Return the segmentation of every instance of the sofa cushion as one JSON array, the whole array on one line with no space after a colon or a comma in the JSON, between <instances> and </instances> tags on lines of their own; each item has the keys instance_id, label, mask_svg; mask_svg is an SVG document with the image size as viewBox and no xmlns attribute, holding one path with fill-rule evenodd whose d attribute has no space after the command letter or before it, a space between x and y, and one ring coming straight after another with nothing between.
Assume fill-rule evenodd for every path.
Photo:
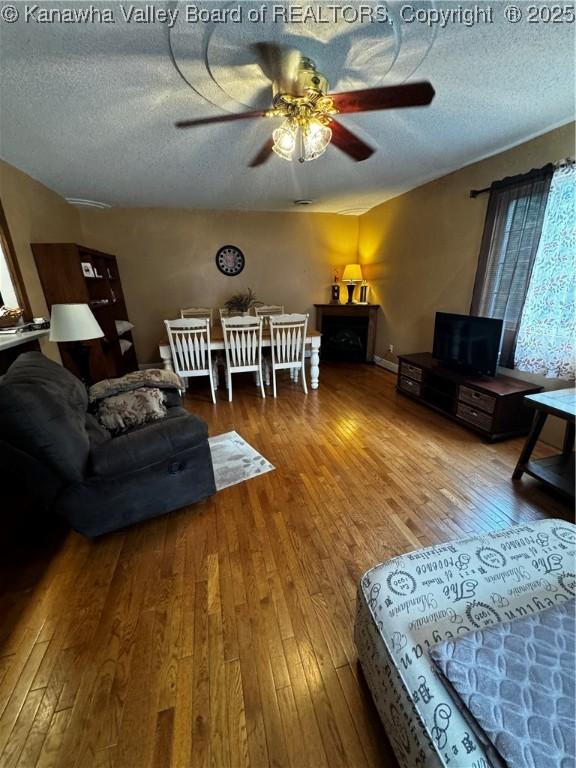
<instances>
[{"instance_id":1,"label":"sofa cushion","mask_svg":"<svg viewBox=\"0 0 576 768\"><path fill-rule=\"evenodd\" d=\"M113 438L109 442L93 446L91 453L91 468L94 475L115 475L130 472L164 460L171 455L192 447L207 438L207 426L204 421L190 414L184 408L171 408L166 419L148 424Z\"/></svg>"},{"instance_id":2,"label":"sofa cushion","mask_svg":"<svg viewBox=\"0 0 576 768\"><path fill-rule=\"evenodd\" d=\"M86 428L87 394L82 382L60 365L48 359L38 352L28 352L19 356L9 369L0 384L0 432L4 440L48 465L61 477L70 481L77 481L83 478L89 454L89 440Z\"/></svg>"}]
</instances>

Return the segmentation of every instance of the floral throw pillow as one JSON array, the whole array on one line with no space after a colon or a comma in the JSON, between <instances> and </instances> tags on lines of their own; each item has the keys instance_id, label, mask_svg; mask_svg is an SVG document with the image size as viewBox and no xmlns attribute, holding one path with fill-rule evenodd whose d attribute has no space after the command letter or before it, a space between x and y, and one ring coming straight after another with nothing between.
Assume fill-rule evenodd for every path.
<instances>
[{"instance_id":1,"label":"floral throw pillow","mask_svg":"<svg viewBox=\"0 0 576 768\"><path fill-rule=\"evenodd\" d=\"M128 392L124 392L106 398L98 402L97 416L100 423L107 429L113 433L123 432L146 423L162 419L167 415L164 393L159 388L141 387Z\"/></svg>"}]
</instances>

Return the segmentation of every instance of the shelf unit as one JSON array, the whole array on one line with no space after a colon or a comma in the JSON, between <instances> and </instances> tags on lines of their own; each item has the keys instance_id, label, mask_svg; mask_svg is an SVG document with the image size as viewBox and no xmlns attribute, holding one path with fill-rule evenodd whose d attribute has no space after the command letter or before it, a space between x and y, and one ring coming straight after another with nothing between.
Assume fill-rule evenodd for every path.
<instances>
[{"instance_id":1,"label":"shelf unit","mask_svg":"<svg viewBox=\"0 0 576 768\"><path fill-rule=\"evenodd\" d=\"M32 249L48 306L58 303L88 303L104 333L104 338L91 341L91 370L93 381L121 376L138 368L131 332L119 336L115 324L117 320L128 320L125 300L116 257L81 245L68 243L33 243ZM66 343L59 346L64 366L77 374L75 365L69 354ZM123 355L120 345L121 338L133 344ZM82 264L90 264L94 277L84 274Z\"/></svg>"},{"instance_id":2,"label":"shelf unit","mask_svg":"<svg viewBox=\"0 0 576 768\"><path fill-rule=\"evenodd\" d=\"M531 414L524 401L524 396L542 391L541 387L513 378L499 375L494 377L474 376L445 368L428 353L399 356L397 390L492 440L496 440L528 433L531 422Z\"/></svg>"}]
</instances>

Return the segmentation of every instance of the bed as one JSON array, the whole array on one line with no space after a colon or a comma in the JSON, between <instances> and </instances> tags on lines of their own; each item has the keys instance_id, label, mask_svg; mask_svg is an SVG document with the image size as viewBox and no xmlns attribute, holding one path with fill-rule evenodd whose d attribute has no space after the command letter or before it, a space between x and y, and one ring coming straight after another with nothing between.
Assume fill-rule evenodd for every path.
<instances>
[{"instance_id":1,"label":"bed","mask_svg":"<svg viewBox=\"0 0 576 768\"><path fill-rule=\"evenodd\" d=\"M571 599L576 594L576 526L561 520L544 520L486 535L409 552L374 567L362 577L358 591L355 637L359 661L385 729L402 768L493 768L494 764L462 711L460 700L442 681L429 655L430 648L447 639L456 638L479 629L535 614Z\"/></svg>"}]
</instances>

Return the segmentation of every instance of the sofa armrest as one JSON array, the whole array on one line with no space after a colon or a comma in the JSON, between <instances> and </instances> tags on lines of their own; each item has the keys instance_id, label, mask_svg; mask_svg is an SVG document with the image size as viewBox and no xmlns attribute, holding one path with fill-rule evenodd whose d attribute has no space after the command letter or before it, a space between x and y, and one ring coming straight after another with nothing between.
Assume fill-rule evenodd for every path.
<instances>
[{"instance_id":1,"label":"sofa armrest","mask_svg":"<svg viewBox=\"0 0 576 768\"><path fill-rule=\"evenodd\" d=\"M134 471L165 460L170 456L207 440L208 432L206 422L180 408L171 408L167 418L146 425L116 437L103 444L94 446L91 451L91 467L93 475L116 475Z\"/></svg>"}]
</instances>

